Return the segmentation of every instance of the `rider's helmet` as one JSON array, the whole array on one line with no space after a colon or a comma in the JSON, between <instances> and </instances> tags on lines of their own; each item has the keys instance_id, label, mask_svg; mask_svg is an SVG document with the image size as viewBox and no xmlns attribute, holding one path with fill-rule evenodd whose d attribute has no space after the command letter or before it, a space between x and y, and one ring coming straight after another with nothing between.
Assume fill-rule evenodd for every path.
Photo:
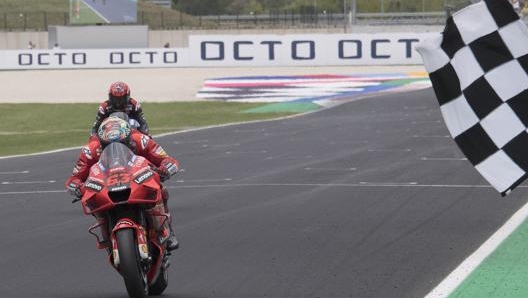
<instances>
[{"instance_id":1,"label":"rider's helmet","mask_svg":"<svg viewBox=\"0 0 528 298\"><path fill-rule=\"evenodd\" d=\"M118 110L124 110L128 104L130 97L130 91L129 87L126 83L119 81L120 82L115 82L110 85L109 90L109 101L111 106Z\"/></svg>"},{"instance_id":2,"label":"rider's helmet","mask_svg":"<svg viewBox=\"0 0 528 298\"><path fill-rule=\"evenodd\" d=\"M130 122L130 119L128 115L124 112L120 111L115 111L117 112L113 112L108 116L111 117L116 117L125 120L126 122Z\"/></svg>"},{"instance_id":3,"label":"rider's helmet","mask_svg":"<svg viewBox=\"0 0 528 298\"><path fill-rule=\"evenodd\" d=\"M115 142L119 142L124 144L128 146L130 138L131 133L131 129L128 123L124 120L118 117L110 116L103 121L100 126L98 130L98 136L103 147L111 143Z\"/></svg>"}]
</instances>

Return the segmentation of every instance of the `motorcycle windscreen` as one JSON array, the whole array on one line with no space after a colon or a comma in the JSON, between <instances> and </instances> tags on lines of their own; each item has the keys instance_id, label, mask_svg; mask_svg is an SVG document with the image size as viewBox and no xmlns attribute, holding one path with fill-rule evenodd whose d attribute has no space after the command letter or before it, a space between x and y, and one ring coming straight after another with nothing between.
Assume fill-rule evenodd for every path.
<instances>
[{"instance_id":1,"label":"motorcycle windscreen","mask_svg":"<svg viewBox=\"0 0 528 298\"><path fill-rule=\"evenodd\" d=\"M105 174L106 178L105 180L109 195L114 202L126 201L130 193L131 171L132 166L136 157L130 149L121 143L110 143L103 151L99 163L101 168Z\"/></svg>"},{"instance_id":2,"label":"motorcycle windscreen","mask_svg":"<svg viewBox=\"0 0 528 298\"><path fill-rule=\"evenodd\" d=\"M126 146L120 143L114 142L106 146L101 155L99 162L105 172L110 172L116 169L128 169L132 163L135 157L134 153Z\"/></svg>"}]
</instances>

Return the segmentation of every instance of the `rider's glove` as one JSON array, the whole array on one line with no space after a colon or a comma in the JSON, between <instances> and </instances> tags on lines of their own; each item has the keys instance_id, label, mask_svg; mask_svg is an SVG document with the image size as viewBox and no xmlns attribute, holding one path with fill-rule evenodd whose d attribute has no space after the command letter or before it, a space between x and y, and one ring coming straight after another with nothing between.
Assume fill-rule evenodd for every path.
<instances>
[{"instance_id":1,"label":"rider's glove","mask_svg":"<svg viewBox=\"0 0 528 298\"><path fill-rule=\"evenodd\" d=\"M169 179L170 178L170 174L169 170L165 167L164 166L160 166L157 170L158 173L162 182L163 182Z\"/></svg>"},{"instance_id":2,"label":"rider's glove","mask_svg":"<svg viewBox=\"0 0 528 298\"><path fill-rule=\"evenodd\" d=\"M162 182L168 180L170 177L178 172L178 166L175 164L170 162L166 162L164 161L158 169L158 171L157 171L160 176Z\"/></svg>"},{"instance_id":3,"label":"rider's glove","mask_svg":"<svg viewBox=\"0 0 528 298\"><path fill-rule=\"evenodd\" d=\"M78 183L72 182L68 185L67 190L71 195L76 197L80 199L83 195L83 183Z\"/></svg>"}]
</instances>

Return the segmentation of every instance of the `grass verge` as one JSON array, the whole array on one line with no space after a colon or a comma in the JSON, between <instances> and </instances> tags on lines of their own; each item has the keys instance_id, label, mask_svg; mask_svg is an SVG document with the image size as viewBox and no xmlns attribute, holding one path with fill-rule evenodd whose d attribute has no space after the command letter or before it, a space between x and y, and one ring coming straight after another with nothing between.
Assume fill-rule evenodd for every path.
<instances>
[{"instance_id":1,"label":"grass verge","mask_svg":"<svg viewBox=\"0 0 528 298\"><path fill-rule=\"evenodd\" d=\"M4 156L39 152L57 149L84 145L88 138L91 127L96 115L98 104L78 103L74 104L0 104L0 135L3 141L0 147L0 156ZM169 103L143 103L142 106L153 135L163 133L213 125L275 118L294 114L298 111L264 111L260 113L248 113L244 111L255 109L267 105L260 103L197 102L171 102Z\"/></svg>"}]
</instances>

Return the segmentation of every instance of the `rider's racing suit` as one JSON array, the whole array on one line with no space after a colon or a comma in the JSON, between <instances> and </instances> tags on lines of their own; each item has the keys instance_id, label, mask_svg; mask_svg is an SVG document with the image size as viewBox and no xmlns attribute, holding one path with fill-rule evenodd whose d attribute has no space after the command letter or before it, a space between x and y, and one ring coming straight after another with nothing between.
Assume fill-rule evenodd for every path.
<instances>
[{"instance_id":1,"label":"rider's racing suit","mask_svg":"<svg viewBox=\"0 0 528 298\"><path fill-rule=\"evenodd\" d=\"M124 110L118 109L111 105L109 100L102 102L99 107L97 112L95 121L93 124L91 134L96 135L99 127L103 120L107 118L111 114L114 112L123 112L127 114L130 119L136 120L139 124L138 130L144 134L149 135L149 130L148 125L146 120L141 106L139 102L133 98L130 98Z\"/></svg>"}]
</instances>

